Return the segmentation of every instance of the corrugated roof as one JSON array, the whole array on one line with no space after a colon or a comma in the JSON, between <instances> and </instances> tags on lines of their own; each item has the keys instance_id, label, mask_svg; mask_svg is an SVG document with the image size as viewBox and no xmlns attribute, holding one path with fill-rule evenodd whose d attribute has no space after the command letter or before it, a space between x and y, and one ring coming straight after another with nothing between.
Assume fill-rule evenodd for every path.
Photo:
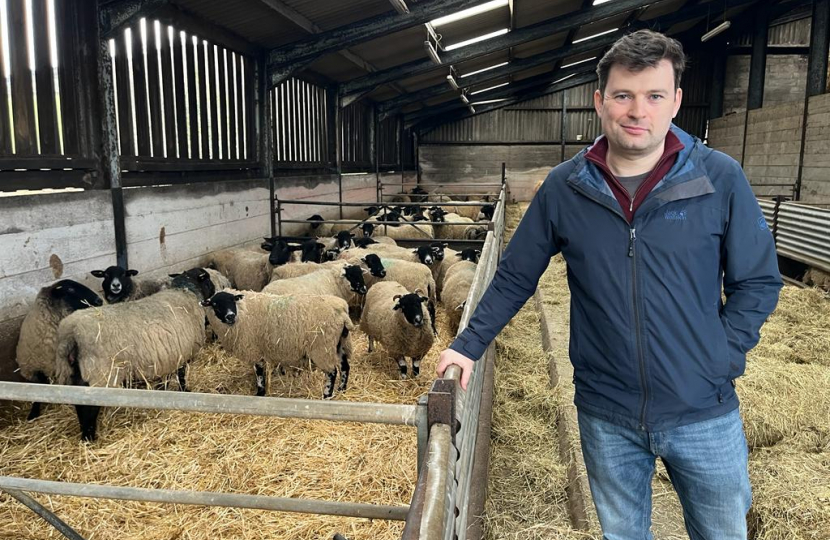
<instances>
[{"instance_id":1,"label":"corrugated roof","mask_svg":"<svg viewBox=\"0 0 830 540\"><path fill-rule=\"evenodd\" d=\"M314 35L308 27L328 31L382 15L392 15L396 13L390 0L176 0L170 1L195 18L228 30L266 51L304 40ZM359 61L348 60L341 52L326 54L304 68L309 80L341 82L353 81L366 76L374 70L386 70L408 63L429 61L423 45L427 34L423 24L352 46L348 49ZM511 22L511 5L513 31L547 20L581 10L586 4L584 0L512 0L511 4L482 14L438 27L444 47L509 26ZM634 19L643 21L670 15L691 4L686 0L656 0L650 7L585 25L573 32L563 31L531 42L460 62L454 66L458 74L465 74L512 59L523 59L568 45L569 34L574 33L577 39L620 26ZM451 66L441 65L426 72L377 86L367 95L370 100L383 101L395 98L402 92L410 93L433 88L422 95L430 97L403 110L418 109L423 103L434 104L457 98L457 93L445 82ZM553 61L512 74L510 78L516 82L548 72L555 67ZM701 24L704 18L678 23L668 33L680 32ZM723 0L703 0L700 4L709 5L718 18L722 18ZM576 55L558 63L566 64L601 53L601 49L590 53ZM728 11L727 17L733 18L747 10L746 6ZM478 84L477 88L491 86L504 79L491 79ZM414 0L406 0L410 7L416 6Z\"/></svg>"}]
</instances>

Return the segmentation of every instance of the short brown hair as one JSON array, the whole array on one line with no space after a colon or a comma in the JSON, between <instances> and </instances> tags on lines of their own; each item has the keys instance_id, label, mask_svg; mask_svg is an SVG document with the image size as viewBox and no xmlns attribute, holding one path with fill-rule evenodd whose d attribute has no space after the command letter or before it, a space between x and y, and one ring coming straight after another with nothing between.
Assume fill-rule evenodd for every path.
<instances>
[{"instance_id":1,"label":"short brown hair","mask_svg":"<svg viewBox=\"0 0 830 540\"><path fill-rule=\"evenodd\" d=\"M675 79L675 91L680 85L681 77L686 65L686 60L681 43L660 33L649 30L640 30L618 39L599 62L596 70L599 80L599 91L604 94L610 69L614 65L619 65L633 72L638 72L648 67L655 67L664 59L669 60L673 66Z\"/></svg>"}]
</instances>

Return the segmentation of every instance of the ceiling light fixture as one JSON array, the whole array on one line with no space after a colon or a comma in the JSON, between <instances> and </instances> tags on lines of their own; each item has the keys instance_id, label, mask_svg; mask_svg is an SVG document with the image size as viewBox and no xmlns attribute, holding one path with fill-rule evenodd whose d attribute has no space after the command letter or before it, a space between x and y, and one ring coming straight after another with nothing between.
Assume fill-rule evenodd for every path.
<instances>
[{"instance_id":1,"label":"ceiling light fixture","mask_svg":"<svg viewBox=\"0 0 830 540\"><path fill-rule=\"evenodd\" d=\"M509 5L509 0L492 0L492 1L445 16L430 21L433 26L438 26L447 24L483 13Z\"/></svg>"},{"instance_id":2,"label":"ceiling light fixture","mask_svg":"<svg viewBox=\"0 0 830 540\"><path fill-rule=\"evenodd\" d=\"M725 21L702 36L701 37L701 42L705 42L710 39L716 36L725 31L731 27L731 22L727 20Z\"/></svg>"},{"instance_id":3,"label":"ceiling light fixture","mask_svg":"<svg viewBox=\"0 0 830 540\"><path fill-rule=\"evenodd\" d=\"M497 31L486 34L473 38L457 43L444 47L444 51L450 51L476 43L497 37L506 34L511 30L508 28L504 28Z\"/></svg>"}]
</instances>

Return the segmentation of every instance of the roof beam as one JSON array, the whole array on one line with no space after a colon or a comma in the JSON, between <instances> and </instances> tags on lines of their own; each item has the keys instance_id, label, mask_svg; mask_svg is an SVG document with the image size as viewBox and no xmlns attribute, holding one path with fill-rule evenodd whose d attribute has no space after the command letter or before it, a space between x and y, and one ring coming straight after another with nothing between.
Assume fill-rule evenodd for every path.
<instances>
[{"instance_id":1,"label":"roof beam","mask_svg":"<svg viewBox=\"0 0 830 540\"><path fill-rule=\"evenodd\" d=\"M610 44L626 34L622 30L600 38L556 49L529 57L515 60L507 65L461 79L464 87L475 86L496 79L506 77L533 67L558 61L573 55L588 52ZM381 111L386 114L416 102L432 98L451 90L445 81L441 83L401 97L386 101L381 103Z\"/></svg>"},{"instance_id":2,"label":"roof beam","mask_svg":"<svg viewBox=\"0 0 830 540\"><path fill-rule=\"evenodd\" d=\"M616 32L594 39L551 50L532 56L515 60L507 65L462 79L465 87L473 86L542 65L559 61L571 56L585 53L611 45L618 39L632 30L641 28L666 29L679 22L705 16L710 8L708 4L682 9L677 12L652 20L634 22L630 28L624 28ZM407 105L437 96L449 91L449 87L443 82L410 94L382 102L380 110L386 115ZM758 0L725 0L727 9L750 3Z\"/></svg>"},{"instance_id":3,"label":"roof beam","mask_svg":"<svg viewBox=\"0 0 830 540\"><path fill-rule=\"evenodd\" d=\"M105 39L110 37L120 29L131 25L144 17L148 16L158 9L169 4L169 0L132 0L125 2L116 2L99 7L99 19L101 39Z\"/></svg>"},{"instance_id":4,"label":"roof beam","mask_svg":"<svg viewBox=\"0 0 830 540\"><path fill-rule=\"evenodd\" d=\"M483 101L515 96L518 92L537 89L541 86L551 84L565 77L574 76L581 76L595 71L597 62L591 62L539 75L502 87L468 97L475 107L475 100ZM405 121L421 117L432 116L454 110L469 107L459 100L452 100L448 103L441 104L405 115Z\"/></svg>"},{"instance_id":5,"label":"roof beam","mask_svg":"<svg viewBox=\"0 0 830 540\"><path fill-rule=\"evenodd\" d=\"M548 63L555 60L586 51L579 47L590 43L592 48L604 47L611 44L623 35L629 33L632 29L647 28L664 31L673 25L683 21L695 19L706 15L708 10L708 4L703 4L681 9L674 13L648 21L637 21L629 28L596 39L533 56L515 62L513 66L504 66L521 70ZM759 1L760 0L724 0L724 4L719 3L721 8L729 9ZM473 77L477 78L487 76L499 77L504 75L502 67ZM444 123L471 115L467 114L454 118L448 118L443 114L440 121ZM491 108L486 109L478 109L476 115ZM476 80L472 83L476 84L483 81ZM782 5L778 10L784 10ZM521 101L532 98L522 98ZM774 9L772 13L778 13ZM698 40L700 36L695 36Z\"/></svg>"},{"instance_id":6,"label":"roof beam","mask_svg":"<svg viewBox=\"0 0 830 540\"><path fill-rule=\"evenodd\" d=\"M319 34L324 33L322 29L300 13L279 0L260 0L262 3L304 30L312 34ZM347 49L338 52L342 57L364 70L371 73L377 71L377 68L359 56ZM395 89L402 93L406 92L398 86ZM288 77L282 77L283 80Z\"/></svg>"},{"instance_id":7,"label":"roof beam","mask_svg":"<svg viewBox=\"0 0 830 540\"><path fill-rule=\"evenodd\" d=\"M618 0L580 10L507 33L502 36L477 43L451 51L442 51L442 62L447 65L454 64L492 53L579 27L588 23L625 13L633 9L659 3L666 0ZM359 78L342 85L341 95L346 95L379 85L407 78L436 69L436 65L430 59L411 62Z\"/></svg>"},{"instance_id":8,"label":"roof beam","mask_svg":"<svg viewBox=\"0 0 830 540\"><path fill-rule=\"evenodd\" d=\"M455 121L472 116L489 112L516 104L517 103L551 94L593 82L598 78L595 72L587 72L557 83L550 84L528 93L521 93L503 102L490 104L477 108L476 113L472 114L466 111L461 114L450 115L450 118L443 118L439 121L425 124L426 129L451 121Z\"/></svg>"},{"instance_id":9,"label":"roof beam","mask_svg":"<svg viewBox=\"0 0 830 540\"><path fill-rule=\"evenodd\" d=\"M415 5L406 14L390 13L366 19L321 33L309 38L271 50L268 59L269 66L287 65L315 59L320 56L419 25L449 12L457 11L480 4L484 0L433 0Z\"/></svg>"}]
</instances>

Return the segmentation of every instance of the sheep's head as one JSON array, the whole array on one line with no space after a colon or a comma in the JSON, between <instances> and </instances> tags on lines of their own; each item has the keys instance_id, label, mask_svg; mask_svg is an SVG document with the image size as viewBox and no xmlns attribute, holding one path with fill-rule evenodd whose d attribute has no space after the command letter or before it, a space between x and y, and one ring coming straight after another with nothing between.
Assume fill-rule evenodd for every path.
<instances>
[{"instance_id":1,"label":"sheep's head","mask_svg":"<svg viewBox=\"0 0 830 540\"><path fill-rule=\"evenodd\" d=\"M99 306L103 305L103 301L97 294L87 287L73 280L60 280L51 286L49 293L52 300L60 302L71 312L93 306Z\"/></svg>"},{"instance_id":2,"label":"sheep's head","mask_svg":"<svg viewBox=\"0 0 830 540\"><path fill-rule=\"evenodd\" d=\"M417 255L420 262L428 266L432 266L435 260L433 252L431 246L422 246L413 250L413 253Z\"/></svg>"},{"instance_id":3,"label":"sheep's head","mask_svg":"<svg viewBox=\"0 0 830 540\"><path fill-rule=\"evenodd\" d=\"M371 275L375 277L382 278L386 277L386 272L380 258L377 254L371 253L360 259L369 269Z\"/></svg>"},{"instance_id":4,"label":"sheep's head","mask_svg":"<svg viewBox=\"0 0 830 540\"><path fill-rule=\"evenodd\" d=\"M430 207L429 214L432 222L444 222L446 221L444 217L447 213L443 208L436 206Z\"/></svg>"},{"instance_id":5,"label":"sheep's head","mask_svg":"<svg viewBox=\"0 0 830 540\"><path fill-rule=\"evenodd\" d=\"M173 280L172 287L175 288L191 290L203 299L211 298L216 293L215 286L210 278L210 274L202 268L196 267L182 273L168 274Z\"/></svg>"},{"instance_id":6,"label":"sheep's head","mask_svg":"<svg viewBox=\"0 0 830 540\"><path fill-rule=\"evenodd\" d=\"M477 264L481 254L481 250L477 250L473 248L467 248L456 254L462 261L469 261Z\"/></svg>"},{"instance_id":7,"label":"sheep's head","mask_svg":"<svg viewBox=\"0 0 830 540\"><path fill-rule=\"evenodd\" d=\"M324 218L320 215L318 213L307 218L307 221L312 222L311 227L312 231L316 229L321 225L324 220Z\"/></svg>"},{"instance_id":8,"label":"sheep's head","mask_svg":"<svg viewBox=\"0 0 830 540\"><path fill-rule=\"evenodd\" d=\"M353 292L360 295L365 295L367 291L364 278L364 273L368 272L358 265L347 265L342 268L341 276L347 280L352 291Z\"/></svg>"},{"instance_id":9,"label":"sheep's head","mask_svg":"<svg viewBox=\"0 0 830 540\"><path fill-rule=\"evenodd\" d=\"M363 249L365 249L368 245L377 244L378 242L371 238L366 237L368 238L362 238L354 240L354 243L356 247Z\"/></svg>"},{"instance_id":10,"label":"sheep's head","mask_svg":"<svg viewBox=\"0 0 830 540\"><path fill-rule=\"evenodd\" d=\"M482 206L479 214L476 221L482 221L484 220L491 221L493 218L495 210L495 205L491 204L486 205Z\"/></svg>"},{"instance_id":11,"label":"sheep's head","mask_svg":"<svg viewBox=\"0 0 830 540\"><path fill-rule=\"evenodd\" d=\"M408 323L416 327L420 327L424 325L425 321L423 306L429 300L426 296L421 296L421 292L419 288L416 292L404 295L395 295L393 298L394 303L393 310L397 311L401 311L404 317Z\"/></svg>"},{"instance_id":12,"label":"sheep's head","mask_svg":"<svg viewBox=\"0 0 830 540\"><path fill-rule=\"evenodd\" d=\"M438 242L434 242L429 245L436 261L443 261L445 254L444 249L449 245L446 243Z\"/></svg>"},{"instance_id":13,"label":"sheep's head","mask_svg":"<svg viewBox=\"0 0 830 540\"><path fill-rule=\"evenodd\" d=\"M108 303L116 303L121 301L131 294L134 286L131 278L139 273L136 269L125 269L119 266L111 266L104 270L94 270L90 272L94 277L103 278L102 288Z\"/></svg>"},{"instance_id":14,"label":"sheep's head","mask_svg":"<svg viewBox=\"0 0 830 540\"><path fill-rule=\"evenodd\" d=\"M217 319L228 325L233 325L237 319L238 312L236 303L244 298L244 295L236 295L226 292L218 292L210 298L201 302L201 306L212 308Z\"/></svg>"},{"instance_id":15,"label":"sheep's head","mask_svg":"<svg viewBox=\"0 0 830 540\"><path fill-rule=\"evenodd\" d=\"M366 238L370 237L373 233L375 229L375 228L374 224L370 223L363 223L361 226L361 230L364 238Z\"/></svg>"},{"instance_id":16,"label":"sheep's head","mask_svg":"<svg viewBox=\"0 0 830 540\"><path fill-rule=\"evenodd\" d=\"M345 250L351 247L353 239L356 236L348 231L339 231L335 237L336 239L337 246L341 249Z\"/></svg>"},{"instance_id":17,"label":"sheep's head","mask_svg":"<svg viewBox=\"0 0 830 540\"><path fill-rule=\"evenodd\" d=\"M305 241L302 245L301 250L302 251L301 258L301 262L308 262L321 263L323 259L323 254L326 246L314 239Z\"/></svg>"},{"instance_id":18,"label":"sheep's head","mask_svg":"<svg viewBox=\"0 0 830 540\"><path fill-rule=\"evenodd\" d=\"M301 249L296 246L289 246L288 242L278 237L273 237L271 238L265 238L265 242L261 244L261 248L270 252L269 257L269 263L274 266L278 266L290 262L291 258L292 252Z\"/></svg>"}]
</instances>

